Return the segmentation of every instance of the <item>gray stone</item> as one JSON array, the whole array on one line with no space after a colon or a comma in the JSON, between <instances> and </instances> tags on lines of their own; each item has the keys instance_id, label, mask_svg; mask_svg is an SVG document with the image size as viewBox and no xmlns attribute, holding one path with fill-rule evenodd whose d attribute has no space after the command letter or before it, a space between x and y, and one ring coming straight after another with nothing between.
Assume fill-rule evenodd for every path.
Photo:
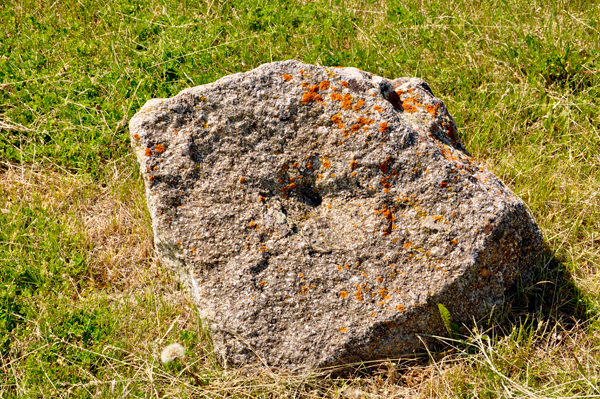
<instances>
[{"instance_id":1,"label":"gray stone","mask_svg":"<svg viewBox=\"0 0 600 399\"><path fill-rule=\"evenodd\" d=\"M212 331L217 353L227 365L265 365L290 369L321 367L405 355L419 346L418 334L445 334L437 303L445 304L455 321L469 323L502 304L506 289L521 275L526 280L542 247L542 236L524 203L487 169L479 166L462 145L449 112L424 81L411 77L391 81L354 68L329 68L287 61L267 64L249 72L227 76L213 83L188 89L173 98L149 100L130 122L131 140L145 181L156 246L162 261L188 282Z\"/></svg>"}]
</instances>

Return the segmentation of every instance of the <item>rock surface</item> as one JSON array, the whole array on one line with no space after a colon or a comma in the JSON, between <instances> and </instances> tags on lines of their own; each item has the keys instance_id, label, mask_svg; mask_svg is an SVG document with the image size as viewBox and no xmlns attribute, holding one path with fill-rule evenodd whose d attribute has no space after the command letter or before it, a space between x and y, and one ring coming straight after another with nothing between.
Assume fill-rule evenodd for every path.
<instances>
[{"instance_id":1,"label":"rock surface","mask_svg":"<svg viewBox=\"0 0 600 399\"><path fill-rule=\"evenodd\" d=\"M423 80L412 78L388 80L354 68L328 68L289 61L267 64L249 72L227 76L214 83L187 89L173 98L149 100L130 122L131 140L145 180L156 245L161 260L189 283L210 325L218 354L229 365L257 364L287 368L314 368L398 356L411 352L420 344L416 334L445 334L437 303L443 303L457 322L471 322L502 303L505 290L533 267L542 246L541 234L523 202L490 172L477 164L461 144L454 122L444 105Z\"/></svg>"}]
</instances>

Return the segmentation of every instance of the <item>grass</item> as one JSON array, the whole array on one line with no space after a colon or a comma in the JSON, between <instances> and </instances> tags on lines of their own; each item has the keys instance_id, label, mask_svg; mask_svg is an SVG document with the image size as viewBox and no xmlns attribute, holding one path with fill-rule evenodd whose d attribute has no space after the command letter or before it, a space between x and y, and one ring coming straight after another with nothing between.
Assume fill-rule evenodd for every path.
<instances>
[{"instance_id":1,"label":"grass","mask_svg":"<svg viewBox=\"0 0 600 399\"><path fill-rule=\"evenodd\" d=\"M592 1L504 0L500 2L462 1L291 1L223 0L218 1L120 0L105 4L84 0L55 2L8 0L0 5L0 363L0 397L346 397L537 398L598 397L600 393L600 73L600 4ZM173 96L185 87L207 83L229 74L249 70L263 63L293 58L323 65L355 66L386 77L419 76L427 81L453 114L466 147L527 203L544 233L546 249L535 286L516 287L499 315L462 330L462 335L416 357L356 366L354 375L345 379L268 370L261 373L221 369L212 356L210 336L187 296L155 258L150 222L143 196L143 185L129 148L127 122L148 98ZM180 341L187 349L186 364L177 361L165 366L158 361L162 347Z\"/></svg>"}]
</instances>

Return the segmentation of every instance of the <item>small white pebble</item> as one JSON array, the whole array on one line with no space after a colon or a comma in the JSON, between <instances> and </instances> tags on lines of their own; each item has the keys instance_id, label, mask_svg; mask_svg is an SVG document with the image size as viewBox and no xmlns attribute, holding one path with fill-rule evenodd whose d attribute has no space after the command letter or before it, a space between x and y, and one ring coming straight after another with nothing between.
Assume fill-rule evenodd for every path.
<instances>
[{"instance_id":1,"label":"small white pebble","mask_svg":"<svg viewBox=\"0 0 600 399\"><path fill-rule=\"evenodd\" d=\"M173 343L164 348L161 354L161 360L163 364L167 364L171 362L177 358L183 358L185 355L185 348L181 344L177 343Z\"/></svg>"}]
</instances>

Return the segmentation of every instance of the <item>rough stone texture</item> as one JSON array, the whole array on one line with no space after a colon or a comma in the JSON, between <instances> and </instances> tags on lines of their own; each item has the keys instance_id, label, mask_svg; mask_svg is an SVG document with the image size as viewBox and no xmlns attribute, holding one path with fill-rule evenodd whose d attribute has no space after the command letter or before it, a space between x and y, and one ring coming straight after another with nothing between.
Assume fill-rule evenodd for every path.
<instances>
[{"instance_id":1,"label":"rough stone texture","mask_svg":"<svg viewBox=\"0 0 600 399\"><path fill-rule=\"evenodd\" d=\"M442 101L433 96L428 85L420 79L404 78L391 81L354 68L326 68L290 61L266 64L250 72L224 77L217 82L184 90L174 98L149 100L130 122L131 139L144 176L157 249L163 261L188 281L211 327L217 351L229 365L261 364L286 368L310 368L403 355L419 346L418 333L443 334L445 330L436 304L443 302L457 322L471 322L502 303L505 291L520 273L526 276L542 247L542 235L523 203L490 172L478 165L461 144L453 121Z\"/></svg>"}]
</instances>

